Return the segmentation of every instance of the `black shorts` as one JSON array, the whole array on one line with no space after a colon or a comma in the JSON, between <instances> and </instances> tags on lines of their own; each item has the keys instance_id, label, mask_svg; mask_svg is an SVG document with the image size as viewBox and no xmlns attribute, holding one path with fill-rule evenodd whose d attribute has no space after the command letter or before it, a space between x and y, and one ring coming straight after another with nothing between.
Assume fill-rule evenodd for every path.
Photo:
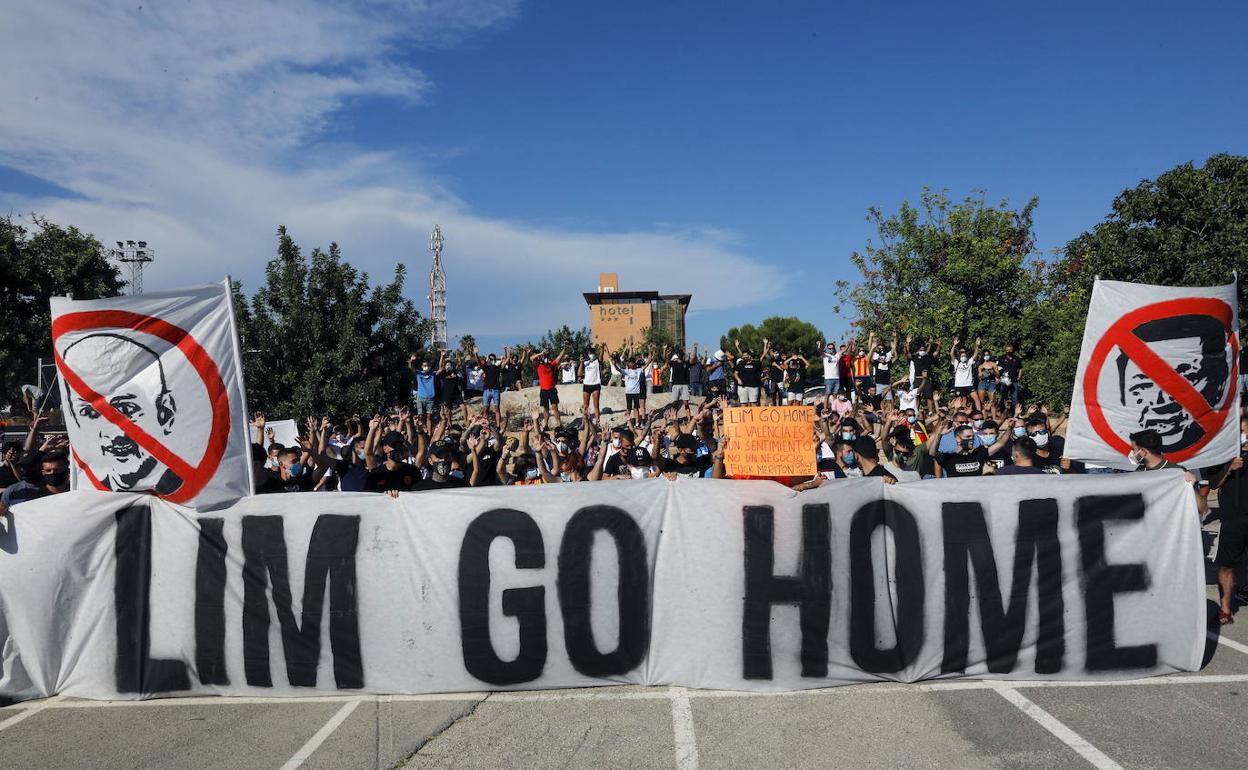
<instances>
[{"instance_id":1,"label":"black shorts","mask_svg":"<svg viewBox=\"0 0 1248 770\"><path fill-rule=\"evenodd\" d=\"M539 398L540 406L545 407L559 404L559 398L557 388L539 390Z\"/></svg>"},{"instance_id":2,"label":"black shorts","mask_svg":"<svg viewBox=\"0 0 1248 770\"><path fill-rule=\"evenodd\" d=\"M642 397L641 394L625 394L626 402L626 409L639 409L640 407Z\"/></svg>"},{"instance_id":3,"label":"black shorts","mask_svg":"<svg viewBox=\"0 0 1248 770\"><path fill-rule=\"evenodd\" d=\"M1213 563L1223 567L1237 567L1248 564L1248 518L1240 517L1221 521L1217 551Z\"/></svg>"},{"instance_id":4,"label":"black shorts","mask_svg":"<svg viewBox=\"0 0 1248 770\"><path fill-rule=\"evenodd\" d=\"M598 392L602 389L600 384L589 385L591 384L584 384L583 387L583 393L593 393Z\"/></svg>"},{"instance_id":5,"label":"black shorts","mask_svg":"<svg viewBox=\"0 0 1248 770\"><path fill-rule=\"evenodd\" d=\"M955 387L952 389L954 393L960 396L965 397L969 397L974 390L974 386L963 386L961 387Z\"/></svg>"}]
</instances>

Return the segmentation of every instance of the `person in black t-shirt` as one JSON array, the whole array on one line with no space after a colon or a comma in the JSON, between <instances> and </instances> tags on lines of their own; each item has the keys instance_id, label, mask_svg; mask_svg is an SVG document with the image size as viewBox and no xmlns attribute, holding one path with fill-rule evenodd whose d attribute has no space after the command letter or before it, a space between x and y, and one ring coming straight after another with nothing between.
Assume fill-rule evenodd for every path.
<instances>
[{"instance_id":1,"label":"person in black t-shirt","mask_svg":"<svg viewBox=\"0 0 1248 770\"><path fill-rule=\"evenodd\" d=\"M967 424L963 425L955 430L956 451L951 453L938 452L939 438L947 432L948 420L940 430L934 432L929 440L929 450L934 452L939 478L949 478L981 476L990 457L1004 450L1008 443L1000 436L992 447L976 446L974 426Z\"/></svg>"},{"instance_id":2,"label":"person in black t-shirt","mask_svg":"<svg viewBox=\"0 0 1248 770\"><path fill-rule=\"evenodd\" d=\"M786 404L802 404L805 388L806 372L809 366L808 360L800 354L794 354L787 359L785 363L787 384L786 391Z\"/></svg>"},{"instance_id":3,"label":"person in black t-shirt","mask_svg":"<svg viewBox=\"0 0 1248 770\"><path fill-rule=\"evenodd\" d=\"M758 405L762 384L762 365L755 359L751 350L741 350L738 343L740 358L734 370L734 376L737 387L738 402L743 406Z\"/></svg>"},{"instance_id":4,"label":"person in black t-shirt","mask_svg":"<svg viewBox=\"0 0 1248 770\"><path fill-rule=\"evenodd\" d=\"M449 408L453 414L456 407L462 406L464 410L464 422L468 421L467 408L464 401L464 378L452 362L447 362L441 372L437 375L436 382L437 398L440 406Z\"/></svg>"},{"instance_id":5,"label":"person in black t-shirt","mask_svg":"<svg viewBox=\"0 0 1248 770\"><path fill-rule=\"evenodd\" d=\"M874 439L869 436L862 436L853 441L853 450L856 461L862 470L864 477L873 478L882 478L885 484L897 484L897 478L879 463L878 447Z\"/></svg>"},{"instance_id":6,"label":"person in black t-shirt","mask_svg":"<svg viewBox=\"0 0 1248 770\"><path fill-rule=\"evenodd\" d=\"M282 448L278 455L278 467L274 470L265 470L261 477L257 479L257 494L296 492L308 492L313 490L320 478L325 472L324 468L316 471L303 465L300 461L301 449L296 446Z\"/></svg>"},{"instance_id":7,"label":"person in black t-shirt","mask_svg":"<svg viewBox=\"0 0 1248 770\"><path fill-rule=\"evenodd\" d=\"M481 364L484 374L482 401L484 411L487 417L491 416L497 421L501 421L501 393L504 387L504 373L503 368L508 362L506 354L501 364L493 353L483 360Z\"/></svg>"},{"instance_id":8,"label":"person in black t-shirt","mask_svg":"<svg viewBox=\"0 0 1248 770\"><path fill-rule=\"evenodd\" d=\"M671 458L660 458L658 465L659 472L668 475L669 479L675 480L676 476L683 476L695 478L702 477L706 470L714 467L714 460L710 454L696 456L700 443L695 437L689 434L682 433L673 443L670 452Z\"/></svg>"},{"instance_id":9,"label":"person in black t-shirt","mask_svg":"<svg viewBox=\"0 0 1248 770\"><path fill-rule=\"evenodd\" d=\"M1015 404L1019 404L1019 384L1023 371L1022 361L1015 351L1015 346L1011 343L1007 343L1003 353L997 363L999 372L997 393L1002 401L1010 401Z\"/></svg>"}]
</instances>

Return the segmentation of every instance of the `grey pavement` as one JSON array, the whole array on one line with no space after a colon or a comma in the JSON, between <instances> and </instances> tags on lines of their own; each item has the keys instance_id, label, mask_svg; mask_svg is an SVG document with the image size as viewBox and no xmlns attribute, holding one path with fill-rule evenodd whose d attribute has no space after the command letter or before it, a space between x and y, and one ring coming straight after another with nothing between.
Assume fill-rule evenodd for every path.
<instances>
[{"instance_id":1,"label":"grey pavement","mask_svg":"<svg viewBox=\"0 0 1248 770\"><path fill-rule=\"evenodd\" d=\"M359 768L677 768L1004 768L1022 770L1061 768L1247 768L1248 760L1248 611L1239 622L1214 633L1202 672L1113 684L1061 683L938 682L915 685L860 685L803 693L757 695L663 688L619 687L477 695L325 697L298 699L258 698L203 698L134 702L98 702L57 698L0 708L0 768L148 768L166 770L189 768Z\"/></svg>"}]
</instances>

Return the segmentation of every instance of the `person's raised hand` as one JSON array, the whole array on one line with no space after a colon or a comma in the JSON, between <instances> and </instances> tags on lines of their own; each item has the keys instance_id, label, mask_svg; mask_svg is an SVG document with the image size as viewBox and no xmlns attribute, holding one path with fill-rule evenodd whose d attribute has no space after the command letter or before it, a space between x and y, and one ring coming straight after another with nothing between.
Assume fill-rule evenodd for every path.
<instances>
[{"instance_id":1,"label":"person's raised hand","mask_svg":"<svg viewBox=\"0 0 1248 770\"><path fill-rule=\"evenodd\" d=\"M266 437L271 442L275 440L275 433L274 428L268 427L265 432Z\"/></svg>"},{"instance_id":2,"label":"person's raised hand","mask_svg":"<svg viewBox=\"0 0 1248 770\"><path fill-rule=\"evenodd\" d=\"M382 421L381 414L375 414L370 420L369 425L370 430L377 430L380 428Z\"/></svg>"},{"instance_id":3,"label":"person's raised hand","mask_svg":"<svg viewBox=\"0 0 1248 770\"><path fill-rule=\"evenodd\" d=\"M898 483L896 478L892 476L881 476L882 480L884 484L891 485Z\"/></svg>"},{"instance_id":4,"label":"person's raised hand","mask_svg":"<svg viewBox=\"0 0 1248 770\"><path fill-rule=\"evenodd\" d=\"M265 426L265 416L263 412L256 412L253 420L256 426L257 427L263 429Z\"/></svg>"}]
</instances>

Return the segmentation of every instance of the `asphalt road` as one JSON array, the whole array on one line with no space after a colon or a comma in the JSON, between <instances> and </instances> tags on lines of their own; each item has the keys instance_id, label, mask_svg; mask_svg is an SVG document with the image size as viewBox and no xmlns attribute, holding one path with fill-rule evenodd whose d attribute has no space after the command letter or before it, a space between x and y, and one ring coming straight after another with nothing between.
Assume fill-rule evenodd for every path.
<instances>
[{"instance_id":1,"label":"asphalt road","mask_svg":"<svg viewBox=\"0 0 1248 770\"><path fill-rule=\"evenodd\" d=\"M55 698L0 708L0 768L148 768L166 770L185 768L568 768L1016 768L1248 768L1248 628L1248 611L1239 622L1211 635L1204 669L1197 673L1111 684L947 682L913 685L862 685L791 694L749 694L634 687L466 695L279 698L191 698L136 702L101 702Z\"/></svg>"}]
</instances>

